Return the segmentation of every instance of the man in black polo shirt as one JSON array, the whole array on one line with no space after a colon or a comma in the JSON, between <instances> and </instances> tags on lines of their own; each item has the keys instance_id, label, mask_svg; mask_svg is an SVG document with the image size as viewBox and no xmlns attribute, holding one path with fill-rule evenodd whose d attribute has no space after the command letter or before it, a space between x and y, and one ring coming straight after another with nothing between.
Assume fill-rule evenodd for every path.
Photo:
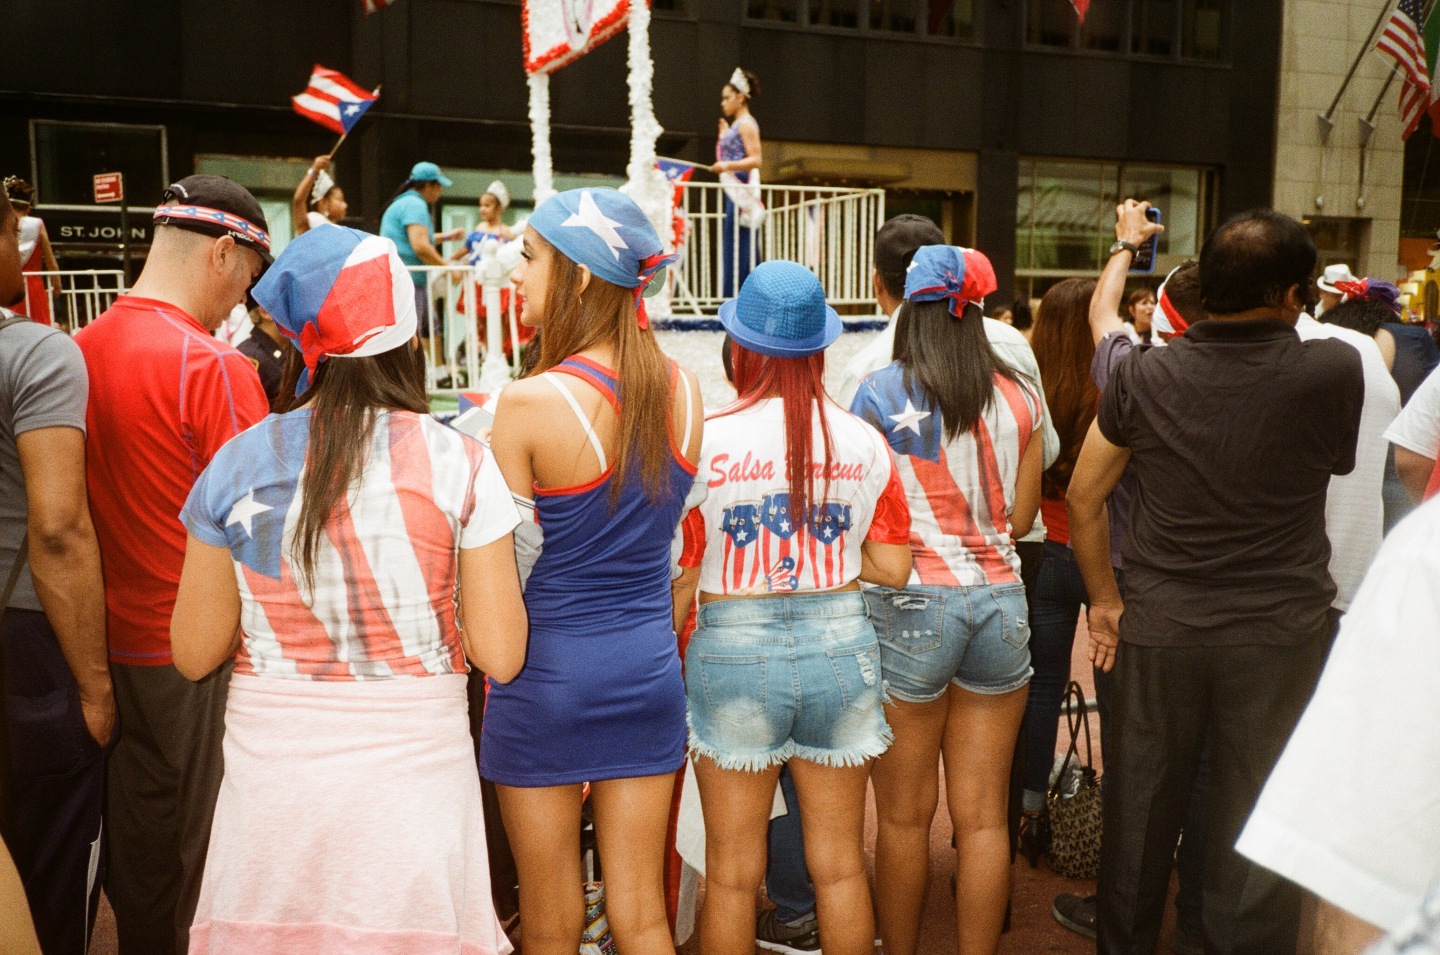
<instances>
[{"instance_id":1,"label":"man in black polo shirt","mask_svg":"<svg viewBox=\"0 0 1440 955\"><path fill-rule=\"evenodd\" d=\"M1278 954L1295 949L1299 910L1298 889L1235 853L1232 846L1316 684L1335 628L1324 511L1329 478L1352 470L1364 391L1359 353L1339 340L1301 341L1293 327L1308 298L1317 255L1299 222L1265 210L1239 216L1220 227L1207 241L1200 257L1200 294L1211 320L1195 324L1167 347L1135 352L1115 370L1074 472L1069 495L1072 544L1089 592L1090 655L1098 668L1115 670L1105 751L1104 839L1098 889L1098 952L1152 955L1159 933L1176 843L1202 747L1209 738L1211 780L1203 923L1207 952ZM1123 549L1127 599L1122 603L1111 567L1104 503L1128 463L1136 477L1129 537Z\"/></svg>"}]
</instances>

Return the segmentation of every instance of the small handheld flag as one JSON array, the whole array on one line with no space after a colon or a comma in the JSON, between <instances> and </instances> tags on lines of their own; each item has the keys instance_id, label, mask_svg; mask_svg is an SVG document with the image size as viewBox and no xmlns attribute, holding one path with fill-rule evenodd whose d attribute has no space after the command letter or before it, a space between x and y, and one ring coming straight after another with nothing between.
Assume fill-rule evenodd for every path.
<instances>
[{"instance_id":1,"label":"small handheld flag","mask_svg":"<svg viewBox=\"0 0 1440 955\"><path fill-rule=\"evenodd\" d=\"M340 72L325 68L317 64L314 68L307 89L292 98L293 109L300 114L344 137L378 98L378 93L365 90Z\"/></svg>"},{"instance_id":2,"label":"small handheld flag","mask_svg":"<svg viewBox=\"0 0 1440 955\"><path fill-rule=\"evenodd\" d=\"M1079 23L1083 24L1085 18L1090 4L1090 0L1070 0L1076 12Z\"/></svg>"}]
</instances>

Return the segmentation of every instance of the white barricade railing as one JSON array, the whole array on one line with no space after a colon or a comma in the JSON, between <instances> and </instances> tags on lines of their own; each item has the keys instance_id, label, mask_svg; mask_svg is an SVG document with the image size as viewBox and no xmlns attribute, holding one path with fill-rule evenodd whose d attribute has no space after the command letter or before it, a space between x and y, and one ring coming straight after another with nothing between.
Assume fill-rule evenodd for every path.
<instances>
[{"instance_id":1,"label":"white barricade railing","mask_svg":"<svg viewBox=\"0 0 1440 955\"><path fill-rule=\"evenodd\" d=\"M477 268L461 263L451 266L410 266L409 273L423 278L423 298L429 309L421 314L418 331L427 360L427 388L434 393L457 393L461 391L496 391L517 374L521 360L516 309L517 295L509 295L508 307L501 307L500 291L509 285L508 272L491 270L488 274L482 273L483 264ZM506 360L503 343L508 330L512 343L510 361ZM485 328L479 327L482 305L486 313Z\"/></svg>"},{"instance_id":2,"label":"white barricade railing","mask_svg":"<svg viewBox=\"0 0 1440 955\"><path fill-rule=\"evenodd\" d=\"M74 331L94 320L112 304L115 298L126 291L123 271L118 270L51 271L25 272L25 298L21 307L26 315L39 320L49 319L51 324Z\"/></svg>"},{"instance_id":3,"label":"white barricade railing","mask_svg":"<svg viewBox=\"0 0 1440 955\"><path fill-rule=\"evenodd\" d=\"M884 220L884 190L801 186L760 186L759 193L766 211L758 228L744 229L739 215L726 216L727 186L717 183L686 182L681 212L686 231L674 293L675 314L713 312L722 302L738 293L733 279L746 263L750 266L769 259L786 259L804 264L818 275L831 305L874 305L870 281L875 233ZM748 242L749 260L741 263Z\"/></svg>"}]
</instances>

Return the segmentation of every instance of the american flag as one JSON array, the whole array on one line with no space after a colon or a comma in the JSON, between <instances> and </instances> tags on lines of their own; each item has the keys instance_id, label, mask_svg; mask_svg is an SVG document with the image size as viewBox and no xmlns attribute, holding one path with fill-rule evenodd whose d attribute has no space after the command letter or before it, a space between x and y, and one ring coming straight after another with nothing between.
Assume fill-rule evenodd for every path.
<instances>
[{"instance_id":1,"label":"american flag","mask_svg":"<svg viewBox=\"0 0 1440 955\"><path fill-rule=\"evenodd\" d=\"M1079 22L1083 24L1086 15L1090 4L1090 0L1071 0L1072 5L1076 11Z\"/></svg>"},{"instance_id":2,"label":"american flag","mask_svg":"<svg viewBox=\"0 0 1440 955\"><path fill-rule=\"evenodd\" d=\"M1402 136L1407 139L1418 125L1420 117L1431 104L1431 86L1428 74L1425 47L1421 32L1424 15L1421 0L1400 0L1377 45L1378 49L1394 59L1406 75L1400 96L1400 116L1404 129Z\"/></svg>"},{"instance_id":3,"label":"american flag","mask_svg":"<svg viewBox=\"0 0 1440 955\"><path fill-rule=\"evenodd\" d=\"M378 93L367 91L338 71L328 69L317 64L314 68L307 88L291 100L296 112L341 135L348 133L378 97Z\"/></svg>"},{"instance_id":4,"label":"american flag","mask_svg":"<svg viewBox=\"0 0 1440 955\"><path fill-rule=\"evenodd\" d=\"M395 2L395 0L362 0L362 4L366 15L368 16L377 12L387 7Z\"/></svg>"}]
</instances>

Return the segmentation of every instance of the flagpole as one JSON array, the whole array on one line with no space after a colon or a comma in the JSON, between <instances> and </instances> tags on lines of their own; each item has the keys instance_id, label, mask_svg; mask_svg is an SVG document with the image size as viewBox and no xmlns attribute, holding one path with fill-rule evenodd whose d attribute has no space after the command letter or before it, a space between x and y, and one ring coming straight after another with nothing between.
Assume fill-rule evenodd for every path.
<instances>
[{"instance_id":1,"label":"flagpole","mask_svg":"<svg viewBox=\"0 0 1440 955\"><path fill-rule=\"evenodd\" d=\"M333 159L340 147L348 136L348 130L341 134L335 145L328 154L326 158ZM376 86L373 92L374 96L378 98L380 94L383 84Z\"/></svg>"},{"instance_id":2,"label":"flagpole","mask_svg":"<svg viewBox=\"0 0 1440 955\"><path fill-rule=\"evenodd\" d=\"M1393 0L1385 0L1379 15L1366 40L1353 62L1327 110L1318 116L1321 127L1321 135L1322 143L1328 141L1329 136L1334 127L1333 115L1365 56L1372 48L1375 34L1387 20L1394 6ZM1423 22L1420 26L1423 32Z\"/></svg>"}]
</instances>

